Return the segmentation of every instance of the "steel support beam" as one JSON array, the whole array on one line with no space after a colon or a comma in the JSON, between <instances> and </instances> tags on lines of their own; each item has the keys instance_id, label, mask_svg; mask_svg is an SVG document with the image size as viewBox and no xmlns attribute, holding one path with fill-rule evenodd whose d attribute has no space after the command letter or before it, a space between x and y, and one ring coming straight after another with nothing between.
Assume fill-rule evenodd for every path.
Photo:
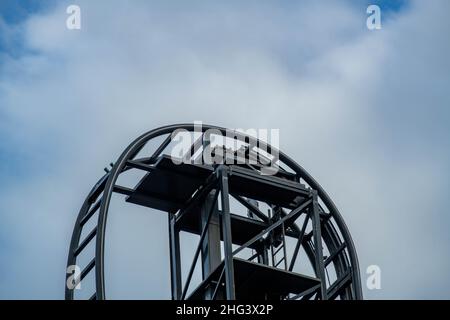
<instances>
[{"instance_id":1,"label":"steel support beam","mask_svg":"<svg viewBox=\"0 0 450 320\"><path fill-rule=\"evenodd\" d=\"M313 190L312 195L313 200L312 203L312 216L313 230L313 234L315 249L315 267L316 275L321 281L320 296L322 300L327 300L327 295L326 282L324 264L323 251L322 244L321 225L319 207L317 191Z\"/></svg>"},{"instance_id":2,"label":"steel support beam","mask_svg":"<svg viewBox=\"0 0 450 320\"><path fill-rule=\"evenodd\" d=\"M187 294L187 293L192 277L196 264L199 254L200 254L203 242L207 233L208 227L209 224L212 216L212 214L215 208L218 196L218 191L217 189L214 196L214 200L211 205L208 212L204 228L203 228L201 233L199 242L195 251L191 266L189 270L185 284L182 292L181 299L184 300Z\"/></svg>"},{"instance_id":3,"label":"steel support beam","mask_svg":"<svg viewBox=\"0 0 450 320\"><path fill-rule=\"evenodd\" d=\"M169 236L170 258L171 284L171 288L172 300L177 300L181 299L182 289L180 255L180 250L179 231L177 227L175 222L176 218L175 214L169 213Z\"/></svg>"},{"instance_id":4,"label":"steel support beam","mask_svg":"<svg viewBox=\"0 0 450 320\"><path fill-rule=\"evenodd\" d=\"M303 223L301 231L297 241L296 246L293 253L291 260L290 265L288 270L291 271L293 270L295 264L300 248L303 243L303 240L307 225L308 225L309 219L309 214L307 214Z\"/></svg>"},{"instance_id":5,"label":"steel support beam","mask_svg":"<svg viewBox=\"0 0 450 320\"><path fill-rule=\"evenodd\" d=\"M221 198L221 203L222 207L221 209L222 229L224 244L224 262L225 272L226 294L226 300L235 300L234 266L233 263L232 239L231 232L230 208L229 203L228 173L226 167L220 166L218 170L220 184Z\"/></svg>"},{"instance_id":6,"label":"steel support beam","mask_svg":"<svg viewBox=\"0 0 450 320\"><path fill-rule=\"evenodd\" d=\"M311 205L312 201L313 200L306 200L306 201L295 209L292 210L288 215L277 221L271 225L266 229L262 231L244 244L238 248L233 252L233 255L235 255L255 242L260 239L267 233L273 230L278 227L283 223L287 224L286 221L291 221L291 222L295 221L298 217L303 212L306 207Z\"/></svg>"},{"instance_id":7,"label":"steel support beam","mask_svg":"<svg viewBox=\"0 0 450 320\"><path fill-rule=\"evenodd\" d=\"M221 248L220 225L220 220L218 206L215 200L215 192L212 192L207 195L204 203L201 209L201 230L207 228L205 239L203 241L201 250L202 264L202 277L204 281L216 268L221 262ZM212 300L214 293L214 288L210 287L205 291L205 300ZM208 215L211 209L211 216L208 224Z\"/></svg>"}]
</instances>

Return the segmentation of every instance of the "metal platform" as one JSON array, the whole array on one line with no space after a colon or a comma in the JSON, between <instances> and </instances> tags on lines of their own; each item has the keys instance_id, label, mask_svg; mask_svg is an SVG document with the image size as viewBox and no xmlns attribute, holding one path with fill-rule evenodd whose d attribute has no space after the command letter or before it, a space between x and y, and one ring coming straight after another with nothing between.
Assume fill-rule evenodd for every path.
<instances>
[{"instance_id":1,"label":"metal platform","mask_svg":"<svg viewBox=\"0 0 450 320\"><path fill-rule=\"evenodd\" d=\"M299 294L318 287L321 284L319 279L279 269L237 258L233 258L234 272L236 287L236 299L279 299L280 296L285 297L291 294ZM220 279L224 265L223 261L190 295L188 300L203 300L205 292L209 285L214 284L215 286L219 285L219 288L224 286L224 280Z\"/></svg>"},{"instance_id":2,"label":"metal platform","mask_svg":"<svg viewBox=\"0 0 450 320\"><path fill-rule=\"evenodd\" d=\"M198 190L206 184L206 180L214 173L214 166L194 164L177 164L168 156L164 155L160 157L154 165L144 167L148 172L131 192L125 201L167 212L176 212L184 207ZM246 197L256 200L266 199L269 203L293 209L306 199L310 192L303 185L282 178L270 176L263 176L251 170L237 166L232 166L229 175L229 193L238 197ZM269 226L270 223L230 213L233 244L242 245ZM198 234L202 232L201 227L200 205L203 199L198 199L197 204L189 208L177 221L182 231ZM288 235L296 235L291 230ZM223 233L220 237L223 241ZM255 247L251 244L250 248Z\"/></svg>"},{"instance_id":3,"label":"metal platform","mask_svg":"<svg viewBox=\"0 0 450 320\"><path fill-rule=\"evenodd\" d=\"M184 164L176 165L169 156L161 156L154 165L145 167L149 172L144 176L134 189L134 191L125 201L168 212L174 212L180 209L184 204L205 181L208 176L213 172L213 168L199 165Z\"/></svg>"},{"instance_id":4,"label":"metal platform","mask_svg":"<svg viewBox=\"0 0 450 320\"><path fill-rule=\"evenodd\" d=\"M259 221L234 214L230 214L232 239L234 244L242 245L262 231L270 225L261 221ZM201 217L198 211L193 210L188 213L184 215L182 219L181 218L179 222L180 230L200 235L202 230L201 227ZM220 233L221 240L223 240L223 232ZM255 246L249 246L252 248Z\"/></svg>"},{"instance_id":5,"label":"metal platform","mask_svg":"<svg viewBox=\"0 0 450 320\"><path fill-rule=\"evenodd\" d=\"M176 164L169 156L163 155L154 165L146 167L149 172L143 177L127 200L129 202L169 212L175 212L181 208L204 183L214 170L213 166L193 164ZM294 208L306 198L310 192L302 184L278 177L272 176L265 176L248 169L237 166L232 166L229 175L229 191L231 195L236 194L256 200L263 200L268 203L288 208Z\"/></svg>"}]
</instances>

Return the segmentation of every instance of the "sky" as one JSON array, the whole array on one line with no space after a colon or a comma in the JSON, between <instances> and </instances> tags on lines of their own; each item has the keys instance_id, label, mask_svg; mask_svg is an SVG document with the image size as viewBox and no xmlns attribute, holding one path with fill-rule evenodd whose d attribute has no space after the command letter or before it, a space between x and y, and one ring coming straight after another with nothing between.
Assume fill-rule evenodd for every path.
<instances>
[{"instance_id":1,"label":"sky","mask_svg":"<svg viewBox=\"0 0 450 320\"><path fill-rule=\"evenodd\" d=\"M450 299L449 175L450 81L449 2L445 0L415 1L229 1L225 2L143 1L0 1L0 224L0 299L62 299L64 295L65 264L72 228L82 201L103 171L137 135L161 125L197 121L233 128L280 128L280 147L316 178L335 202L350 229L359 256L365 299ZM121 205L108 221L107 275L109 280L107 291L112 298L168 298L168 257L165 217L140 210L133 212ZM379 4L382 16L382 30L369 31L366 26L368 4ZM367 266L381 266L381 290L368 290L365 285ZM71 3L81 7L81 30L68 30L66 8ZM137 255L138 248L153 253L148 258ZM137 276L155 271L144 279Z\"/></svg>"}]
</instances>

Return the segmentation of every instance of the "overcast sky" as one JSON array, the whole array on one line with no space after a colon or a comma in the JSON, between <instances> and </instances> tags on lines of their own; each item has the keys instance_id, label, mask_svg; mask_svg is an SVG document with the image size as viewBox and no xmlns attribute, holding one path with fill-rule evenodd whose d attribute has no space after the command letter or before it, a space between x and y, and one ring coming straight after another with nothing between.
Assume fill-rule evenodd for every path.
<instances>
[{"instance_id":1,"label":"overcast sky","mask_svg":"<svg viewBox=\"0 0 450 320\"><path fill-rule=\"evenodd\" d=\"M160 125L197 120L231 128L279 128L281 149L296 160L314 176L334 200L350 229L359 255L365 298L372 299L450 298L450 222L449 201L450 82L449 1L224 1L220 2L180 1L16 1L2 0L0 8L0 298L63 298L66 259L72 228L82 201L108 164L138 135ZM166 217L142 212L113 214L108 223L107 275L112 279L108 289L111 297L168 298ZM370 31L366 28L366 9L369 3L378 3L382 10L382 30ZM373 264L379 265L382 271L381 291L365 289L366 267ZM81 7L81 30L67 30L66 6L74 3ZM143 258L136 253L142 248L155 256ZM145 281L136 275L155 270Z\"/></svg>"}]
</instances>

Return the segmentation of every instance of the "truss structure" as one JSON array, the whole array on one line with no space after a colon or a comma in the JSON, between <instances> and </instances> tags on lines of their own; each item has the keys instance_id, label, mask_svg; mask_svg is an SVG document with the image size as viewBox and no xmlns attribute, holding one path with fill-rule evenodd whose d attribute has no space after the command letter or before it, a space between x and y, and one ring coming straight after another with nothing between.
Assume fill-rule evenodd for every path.
<instances>
[{"instance_id":1,"label":"truss structure","mask_svg":"<svg viewBox=\"0 0 450 320\"><path fill-rule=\"evenodd\" d=\"M204 124L180 164L168 151L177 132L184 130L194 135L197 129L192 123L157 128L141 136L129 145L107 173L102 177L89 193L82 206L75 224L70 246L67 266L77 265L77 259L90 242L95 241L95 255L80 273L75 282L80 282L92 271L95 276L95 291L90 299L102 300L107 298L105 290L104 260L106 223L113 193L124 195L127 202L166 212L168 218L171 285L171 299L184 300L286 299L290 300L305 299L362 299L359 269L356 252L349 232L337 208L322 188L303 168L282 152L277 150L278 160L269 159L266 152L275 150L272 146L239 132L231 132L233 136L241 142L239 148L229 148L225 143L213 146L213 153L222 153L236 161L206 164L198 160L207 145L211 143L205 132L212 129L226 137L230 130ZM180 232L189 232L199 237L186 278L182 279L180 244ZM144 171L145 175L131 188L119 185L118 177L130 170ZM202 279L196 286L192 286L192 277L199 258L201 259ZM156 138L162 141L149 155L140 156L145 146ZM264 175L261 170L265 163L273 160L277 170L274 175ZM81 240L83 228L96 215L96 227ZM241 204L246 214L232 212L230 202ZM65 299L74 299L74 289L65 285ZM308 275L302 272L303 265L309 265L314 274ZM305 253L306 259L300 259L300 251Z\"/></svg>"}]
</instances>

